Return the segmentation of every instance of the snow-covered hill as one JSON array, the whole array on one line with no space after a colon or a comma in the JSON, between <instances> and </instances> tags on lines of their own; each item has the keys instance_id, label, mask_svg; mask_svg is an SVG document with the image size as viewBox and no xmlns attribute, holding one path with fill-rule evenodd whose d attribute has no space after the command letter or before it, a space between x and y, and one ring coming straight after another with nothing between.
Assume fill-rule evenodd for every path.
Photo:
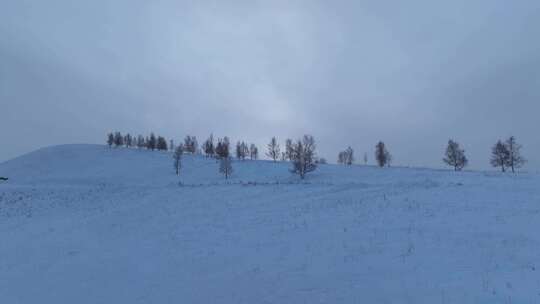
<instances>
[{"instance_id":1,"label":"snow-covered hill","mask_svg":"<svg viewBox=\"0 0 540 304\"><path fill-rule=\"evenodd\" d=\"M540 303L540 177L534 174L504 175L497 173L440 171L436 170L325 165L302 181L288 173L288 163L264 161L235 161L233 177L227 181L219 175L216 161L196 156L186 156L180 178L174 175L171 157L168 153L109 148L96 145L68 145L42 149L0 165L0 175L9 177L9 182L0 182L0 303Z\"/></svg>"}]
</instances>

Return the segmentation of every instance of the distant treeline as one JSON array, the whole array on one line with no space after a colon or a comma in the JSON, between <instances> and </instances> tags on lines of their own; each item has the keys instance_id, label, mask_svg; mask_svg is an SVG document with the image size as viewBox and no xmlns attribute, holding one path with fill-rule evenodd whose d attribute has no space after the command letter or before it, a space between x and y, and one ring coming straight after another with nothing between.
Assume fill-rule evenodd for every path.
<instances>
[{"instance_id":1,"label":"distant treeline","mask_svg":"<svg viewBox=\"0 0 540 304\"><path fill-rule=\"evenodd\" d=\"M134 147L142 149L165 151L173 151L174 165L177 176L180 172L182 155L186 153L193 154L199 154L220 160L219 172L227 178L232 174L232 157L230 141L228 137L218 138L216 142L212 133L204 142L200 148L196 136L186 136L182 142L176 145L173 140L167 141L163 136L156 136L153 132L148 136L139 135L135 137L129 134L123 135L119 132L107 134L107 143L109 147ZM285 139L284 151L281 151L280 145L276 137L272 137L267 146L266 156L275 162L279 160L291 162L291 172L297 174L303 179L307 173L314 171L319 164L327 164L326 159L317 157L315 139L310 135L305 135L296 141ZM513 172L524 165L526 161L521 155L521 145L517 143L515 137L511 136L504 141L499 140L492 148L490 162L493 167L500 167L503 173L509 168ZM443 158L443 162L458 172L468 165L468 159L465 154L465 150L461 148L459 143L450 138ZM254 143L249 144L243 141L237 141L235 148L235 157L239 160L249 159L254 160L259 159L259 149ZM380 167L390 166L392 157L384 142L380 141L375 145L375 163ZM354 150L350 147L338 153L337 163L344 165L353 165L355 161ZM363 162L366 166L368 162L367 153L363 154Z\"/></svg>"},{"instance_id":2,"label":"distant treeline","mask_svg":"<svg viewBox=\"0 0 540 304\"><path fill-rule=\"evenodd\" d=\"M232 162L232 156L230 139L228 137L218 138L216 142L212 134L204 142L200 148L196 137L189 135L185 137L183 142L176 145L173 140L167 141L163 136L156 136L153 132L148 136L139 135L135 137L128 133L124 135L120 132L116 132L107 134L107 144L110 148L115 147L124 147L129 148L134 147L142 149L165 151L173 151L173 166L177 175L179 175L182 164L182 155L186 153L203 155L219 160L219 171L227 178L233 173ZM326 163L325 159L316 157L316 148L315 139L310 135L306 135L294 142L288 138L286 145L286 151L281 154L279 144L274 136L267 147L268 150L266 155L275 162L280 159L284 161L290 161L292 165L290 171L295 174L297 174L303 179L307 173L314 171L317 167L317 165ZM235 148L235 153L236 159L241 160L249 159L254 160L258 159L259 155L258 147L254 143L249 144L243 141L237 141Z\"/></svg>"},{"instance_id":3,"label":"distant treeline","mask_svg":"<svg viewBox=\"0 0 540 304\"><path fill-rule=\"evenodd\" d=\"M157 136L153 133L146 137L139 135L136 137L129 134L123 135L119 131L114 133L109 133L107 137L107 143L109 147L120 147L124 146L128 148L130 147L145 148L151 150L168 150L169 146L165 138L161 136ZM172 147L172 140L170 144Z\"/></svg>"}]
</instances>

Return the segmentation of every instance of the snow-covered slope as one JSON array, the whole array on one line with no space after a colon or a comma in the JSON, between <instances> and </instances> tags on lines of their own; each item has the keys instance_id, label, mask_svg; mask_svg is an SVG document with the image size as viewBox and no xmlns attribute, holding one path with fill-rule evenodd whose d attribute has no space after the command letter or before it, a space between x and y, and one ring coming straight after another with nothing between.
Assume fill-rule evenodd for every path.
<instances>
[{"instance_id":1,"label":"snow-covered slope","mask_svg":"<svg viewBox=\"0 0 540 304\"><path fill-rule=\"evenodd\" d=\"M10 177L8 182L0 182L0 303L535 303L540 302L540 177L532 174L502 175L497 173L440 171L423 169L323 166L302 182L288 172L288 164L265 161L235 161L233 177L227 181L218 174L218 163L205 157L185 156L181 177L174 176L171 157L168 153L109 148L96 145L67 145L42 149L0 165L0 176Z\"/></svg>"}]
</instances>

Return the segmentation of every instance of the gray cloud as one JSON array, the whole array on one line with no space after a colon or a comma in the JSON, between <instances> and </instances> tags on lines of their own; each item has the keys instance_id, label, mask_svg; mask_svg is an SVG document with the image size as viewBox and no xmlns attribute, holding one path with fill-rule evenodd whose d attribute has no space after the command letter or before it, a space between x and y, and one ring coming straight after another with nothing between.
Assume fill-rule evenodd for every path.
<instances>
[{"instance_id":1,"label":"gray cloud","mask_svg":"<svg viewBox=\"0 0 540 304\"><path fill-rule=\"evenodd\" d=\"M397 165L441 166L442 152L449 136L465 145L474 168L487 168L490 145L499 138L515 134L522 143L531 169L540 169L538 123L540 99L540 4L535 1L454 1L446 3L422 0L397 3L390 1L110 1L75 2L66 0L34 1L11 0L5 3L0 13L0 137L11 144L0 148L0 161L44 145L77 142L102 142L105 132L115 129L137 133L154 131L170 137L180 138L189 133L204 137L210 132L265 144L270 136L294 137L311 132L318 140L321 154L333 160L338 150L350 145L356 149L358 159L365 150L371 156L376 140L387 141Z\"/></svg>"}]
</instances>

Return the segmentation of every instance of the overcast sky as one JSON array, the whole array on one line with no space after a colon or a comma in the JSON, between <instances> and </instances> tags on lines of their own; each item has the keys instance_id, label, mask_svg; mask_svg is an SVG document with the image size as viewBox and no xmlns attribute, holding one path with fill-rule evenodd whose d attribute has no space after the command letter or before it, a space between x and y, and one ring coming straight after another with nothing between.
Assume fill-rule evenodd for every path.
<instances>
[{"instance_id":1,"label":"overcast sky","mask_svg":"<svg viewBox=\"0 0 540 304\"><path fill-rule=\"evenodd\" d=\"M454 138L463 145L469 157L471 168L488 169L490 148L497 139L513 135L522 143L528 170L540 170L540 1L477 0L436 1L430 0L398 1L381 0L371 1L203 1L100 0L86 1L54 0L2 0L0 7L0 162L44 146L67 143L103 143L107 132L114 130L136 134L154 132L177 139L189 134L196 135L201 142L209 133L257 143L262 148L272 135L280 140L308 133L316 137L320 155L334 162L338 151L352 145L359 160L366 151L372 163L374 146L379 139L385 141L397 165L440 167L447 139Z\"/></svg>"}]
</instances>

